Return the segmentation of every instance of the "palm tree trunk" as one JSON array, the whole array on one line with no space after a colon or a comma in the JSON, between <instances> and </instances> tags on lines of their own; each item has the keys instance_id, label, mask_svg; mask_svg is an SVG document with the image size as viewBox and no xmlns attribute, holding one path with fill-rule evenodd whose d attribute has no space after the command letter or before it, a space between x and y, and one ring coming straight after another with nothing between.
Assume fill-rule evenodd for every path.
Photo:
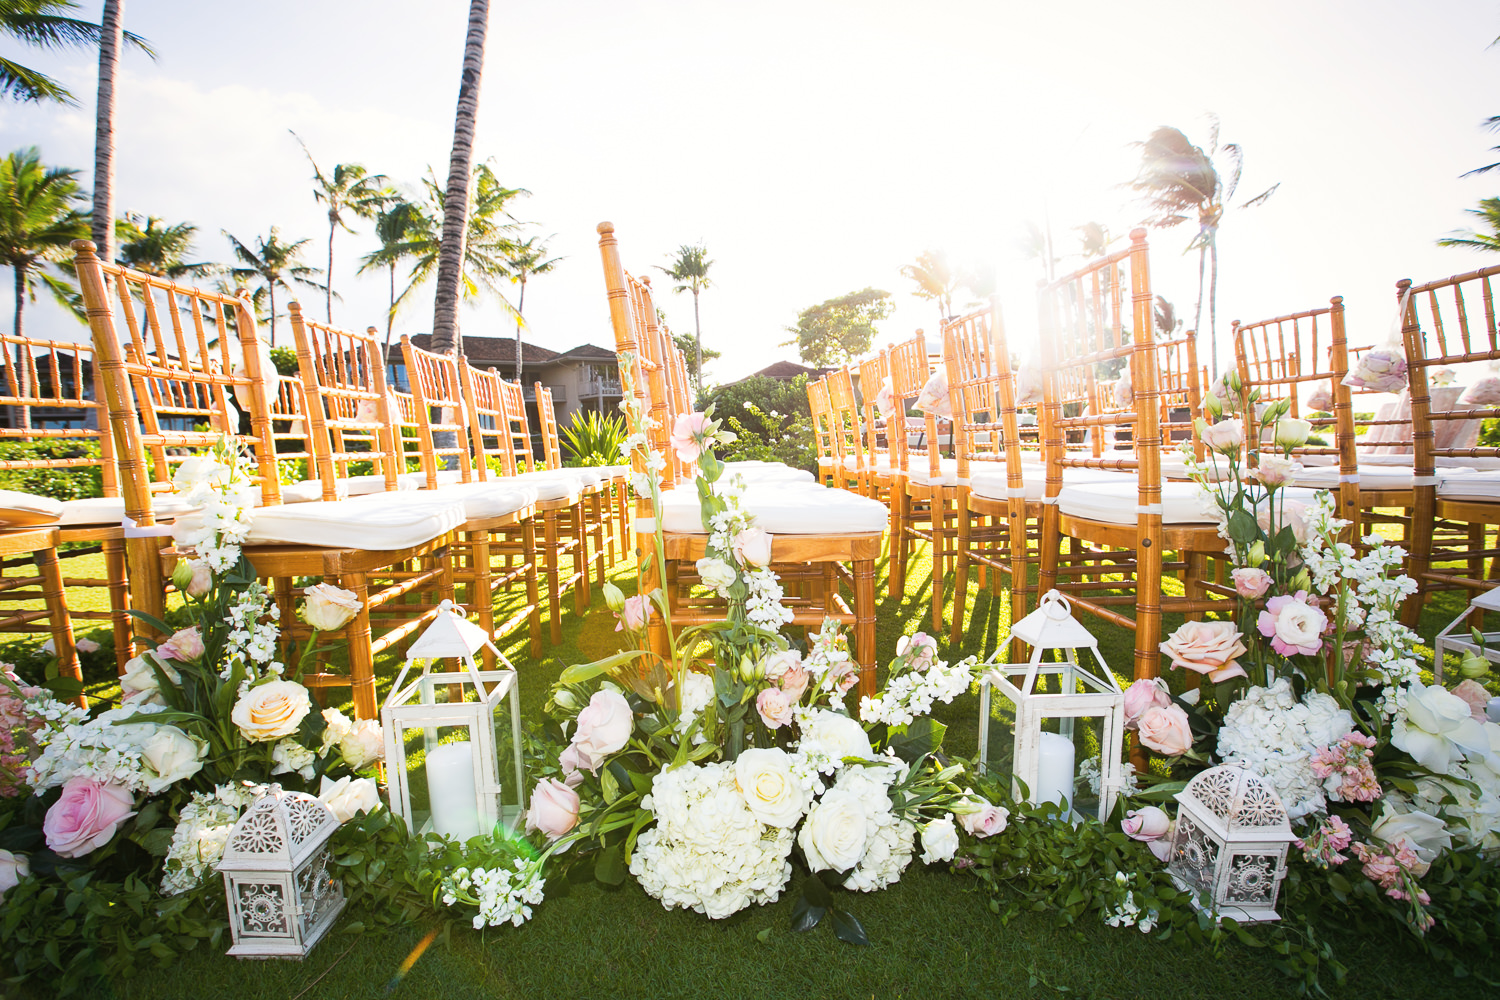
<instances>
[{"instance_id":1,"label":"palm tree trunk","mask_svg":"<svg viewBox=\"0 0 1500 1000\"><path fill-rule=\"evenodd\" d=\"M1214 368L1214 377L1217 378L1217 348L1216 325L1216 294L1217 272L1217 247L1216 242L1210 244L1210 255L1211 259L1209 295L1211 350L1212 363Z\"/></svg>"},{"instance_id":2,"label":"palm tree trunk","mask_svg":"<svg viewBox=\"0 0 1500 1000\"><path fill-rule=\"evenodd\" d=\"M123 43L123 0L104 0L101 22L96 121L96 139L92 220L92 240L96 245L99 257L107 264L115 261L114 223L115 209L114 186L115 175L114 162L114 96L119 50Z\"/></svg>"},{"instance_id":3,"label":"palm tree trunk","mask_svg":"<svg viewBox=\"0 0 1500 1000\"><path fill-rule=\"evenodd\" d=\"M13 333L18 340L24 336L23 310L26 296L26 275L29 265L18 263L13 265L15 280ZM18 395L24 398L30 394L29 369L25 363L26 347L18 342L15 349L14 374ZM31 416L29 407L22 405L19 409L20 427L26 430L31 430Z\"/></svg>"},{"instance_id":4,"label":"palm tree trunk","mask_svg":"<svg viewBox=\"0 0 1500 1000\"><path fill-rule=\"evenodd\" d=\"M1195 335L1201 334L1201 317L1203 301L1204 271L1207 251L1207 247L1200 245L1200 259L1198 292L1195 307L1195 314L1193 330ZM1211 344L1211 378L1217 378L1218 374L1216 353Z\"/></svg>"},{"instance_id":5,"label":"palm tree trunk","mask_svg":"<svg viewBox=\"0 0 1500 1000\"><path fill-rule=\"evenodd\" d=\"M273 349L276 345L276 318L275 295L275 281L268 281L268 296L270 316L270 345Z\"/></svg>"},{"instance_id":6,"label":"palm tree trunk","mask_svg":"<svg viewBox=\"0 0 1500 1000\"><path fill-rule=\"evenodd\" d=\"M521 288L518 300L516 335L516 381L520 383L523 363L522 326L522 316L524 308L524 296L526 284L524 270L520 275Z\"/></svg>"},{"instance_id":7,"label":"palm tree trunk","mask_svg":"<svg viewBox=\"0 0 1500 1000\"><path fill-rule=\"evenodd\" d=\"M331 305L333 294L332 286L333 276L333 243L337 225L330 212L330 234L328 243L327 266L325 288L326 314L326 322L332 327Z\"/></svg>"},{"instance_id":8,"label":"palm tree trunk","mask_svg":"<svg viewBox=\"0 0 1500 1000\"><path fill-rule=\"evenodd\" d=\"M698 395L702 396L702 360L701 337L701 327L699 315L699 288L693 287L695 316L695 374Z\"/></svg>"},{"instance_id":9,"label":"palm tree trunk","mask_svg":"<svg viewBox=\"0 0 1500 1000\"><path fill-rule=\"evenodd\" d=\"M396 298L395 291L396 281L395 272L396 266L394 260L389 266L390 288L387 318L387 328L385 340L385 357L389 359L392 338L394 311Z\"/></svg>"},{"instance_id":10,"label":"palm tree trunk","mask_svg":"<svg viewBox=\"0 0 1500 1000\"><path fill-rule=\"evenodd\" d=\"M439 354L459 347L457 311L466 238L473 142L484 57L484 47L488 16L488 0L471 0L449 173L443 204L443 224L436 285L431 349Z\"/></svg>"}]
</instances>

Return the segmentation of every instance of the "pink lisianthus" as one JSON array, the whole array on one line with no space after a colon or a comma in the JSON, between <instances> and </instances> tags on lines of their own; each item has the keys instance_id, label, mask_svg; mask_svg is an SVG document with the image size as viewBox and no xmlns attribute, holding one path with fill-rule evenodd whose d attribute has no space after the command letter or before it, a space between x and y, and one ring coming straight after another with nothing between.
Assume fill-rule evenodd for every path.
<instances>
[{"instance_id":1,"label":"pink lisianthus","mask_svg":"<svg viewBox=\"0 0 1500 1000\"><path fill-rule=\"evenodd\" d=\"M1242 426L1238 420L1229 419L1208 426L1203 430L1201 437L1205 447L1227 455L1237 454L1244 439Z\"/></svg>"},{"instance_id":2,"label":"pink lisianthus","mask_svg":"<svg viewBox=\"0 0 1500 1000\"><path fill-rule=\"evenodd\" d=\"M1303 466L1294 460L1272 455L1262 455L1254 475L1260 482L1269 488L1275 488L1290 485L1303 470Z\"/></svg>"},{"instance_id":3,"label":"pink lisianthus","mask_svg":"<svg viewBox=\"0 0 1500 1000\"><path fill-rule=\"evenodd\" d=\"M1280 595L1270 598L1257 620L1257 628L1262 635L1270 639L1273 649L1281 656L1317 654L1321 648L1323 631L1328 626L1328 618L1312 601L1306 591L1299 591L1294 595Z\"/></svg>"},{"instance_id":4,"label":"pink lisianthus","mask_svg":"<svg viewBox=\"0 0 1500 1000\"><path fill-rule=\"evenodd\" d=\"M653 610L649 597L639 595L625 599L623 608L617 617L619 621L614 631L625 629L637 632L643 629L653 614Z\"/></svg>"},{"instance_id":5,"label":"pink lisianthus","mask_svg":"<svg viewBox=\"0 0 1500 1000\"><path fill-rule=\"evenodd\" d=\"M1171 704L1171 699L1159 678L1141 678L1133 682L1124 692L1124 713L1126 730L1135 730L1141 715L1152 707L1164 708Z\"/></svg>"},{"instance_id":6,"label":"pink lisianthus","mask_svg":"<svg viewBox=\"0 0 1500 1000\"><path fill-rule=\"evenodd\" d=\"M195 661L204 654L205 646L198 627L194 626L177 631L166 641L158 645L156 652L160 655L182 662Z\"/></svg>"},{"instance_id":7,"label":"pink lisianthus","mask_svg":"<svg viewBox=\"0 0 1500 1000\"><path fill-rule=\"evenodd\" d=\"M756 710L763 723L770 729L777 729L793 722L793 707L795 703L784 689L769 686L760 692L756 700Z\"/></svg>"},{"instance_id":8,"label":"pink lisianthus","mask_svg":"<svg viewBox=\"0 0 1500 1000\"><path fill-rule=\"evenodd\" d=\"M1193 741L1190 723L1186 713L1179 705L1173 704L1166 707L1153 707L1144 712L1138 721L1139 740L1145 746L1166 756L1181 756L1191 748Z\"/></svg>"},{"instance_id":9,"label":"pink lisianthus","mask_svg":"<svg viewBox=\"0 0 1500 1000\"><path fill-rule=\"evenodd\" d=\"M705 413L696 412L679 415L674 423L670 438L670 444L681 461L689 463L696 461L702 452L704 439L709 430L711 420Z\"/></svg>"},{"instance_id":10,"label":"pink lisianthus","mask_svg":"<svg viewBox=\"0 0 1500 1000\"><path fill-rule=\"evenodd\" d=\"M986 802L976 810L971 812L956 812L957 823L968 833L978 838L985 838L1004 831L1008 823L1008 810Z\"/></svg>"},{"instance_id":11,"label":"pink lisianthus","mask_svg":"<svg viewBox=\"0 0 1500 1000\"><path fill-rule=\"evenodd\" d=\"M1460 698L1468 704L1472 718L1482 723L1487 720L1486 708L1492 696L1482 685L1472 679L1466 679L1452 689L1452 694Z\"/></svg>"},{"instance_id":12,"label":"pink lisianthus","mask_svg":"<svg viewBox=\"0 0 1500 1000\"><path fill-rule=\"evenodd\" d=\"M1310 528L1307 518L1307 504L1297 501L1288 500L1283 503L1275 504L1278 516L1277 531L1284 527L1291 527L1296 544L1302 545L1308 541ZM1269 535L1271 531L1271 504L1263 503L1257 506L1256 517L1258 526Z\"/></svg>"},{"instance_id":13,"label":"pink lisianthus","mask_svg":"<svg viewBox=\"0 0 1500 1000\"><path fill-rule=\"evenodd\" d=\"M1189 621L1180 627L1160 645L1160 650L1171 658L1173 668L1180 667L1207 675L1215 683L1247 675L1235 658L1247 652L1240 633L1231 622Z\"/></svg>"},{"instance_id":14,"label":"pink lisianthus","mask_svg":"<svg viewBox=\"0 0 1500 1000\"><path fill-rule=\"evenodd\" d=\"M742 530L735 535L732 541L732 546L735 557L743 565L748 567L763 568L770 563L772 550L772 536L759 527L751 526Z\"/></svg>"},{"instance_id":15,"label":"pink lisianthus","mask_svg":"<svg viewBox=\"0 0 1500 1000\"><path fill-rule=\"evenodd\" d=\"M1242 598L1253 600L1263 597L1268 590L1272 582L1271 576L1264 570L1257 568L1246 568L1242 567L1231 570L1231 576L1236 593Z\"/></svg>"}]
</instances>

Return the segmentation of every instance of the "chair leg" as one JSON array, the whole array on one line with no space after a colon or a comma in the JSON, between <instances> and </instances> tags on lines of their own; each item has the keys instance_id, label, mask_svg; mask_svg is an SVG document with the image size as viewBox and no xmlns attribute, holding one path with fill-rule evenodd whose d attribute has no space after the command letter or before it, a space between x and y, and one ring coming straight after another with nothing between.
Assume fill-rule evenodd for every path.
<instances>
[{"instance_id":1,"label":"chair leg","mask_svg":"<svg viewBox=\"0 0 1500 1000\"><path fill-rule=\"evenodd\" d=\"M1137 568L1136 585L1136 611L1134 673L1135 679L1156 677L1159 672L1159 648L1162 619L1161 602L1161 584L1162 562L1160 521L1155 517L1148 517L1136 555Z\"/></svg>"},{"instance_id":2,"label":"chair leg","mask_svg":"<svg viewBox=\"0 0 1500 1000\"><path fill-rule=\"evenodd\" d=\"M860 667L858 687L860 696L874 696L876 692L876 635L874 559L854 561L855 611L856 620L855 639L855 654Z\"/></svg>"},{"instance_id":3,"label":"chair leg","mask_svg":"<svg viewBox=\"0 0 1500 1000\"><path fill-rule=\"evenodd\" d=\"M353 706L356 720L378 718L379 713L377 700L372 649L372 630L368 607L369 587L367 575L360 573L346 574L338 584L353 592L359 603L359 611L346 627Z\"/></svg>"},{"instance_id":4,"label":"chair leg","mask_svg":"<svg viewBox=\"0 0 1500 1000\"><path fill-rule=\"evenodd\" d=\"M890 544L891 548L890 567L890 596L899 602L903 597L905 592L908 544L906 531L910 518L910 501L903 488L893 484L891 491L891 515Z\"/></svg>"},{"instance_id":5,"label":"chair leg","mask_svg":"<svg viewBox=\"0 0 1500 1000\"><path fill-rule=\"evenodd\" d=\"M948 505L943 490L935 488L929 503L932 569L931 602L931 622L934 634L942 635L943 584L945 565L948 559L948 548L946 542L946 525L948 514Z\"/></svg>"},{"instance_id":6,"label":"chair leg","mask_svg":"<svg viewBox=\"0 0 1500 1000\"><path fill-rule=\"evenodd\" d=\"M494 637L493 577L491 563L491 536L489 530L478 530L468 534L467 556L469 563L467 569L469 580L465 596L469 603L476 606L480 624L487 636ZM484 669L495 669L495 656L487 646L483 648Z\"/></svg>"},{"instance_id":7,"label":"chair leg","mask_svg":"<svg viewBox=\"0 0 1500 1000\"><path fill-rule=\"evenodd\" d=\"M132 655L133 630L129 613L129 593L126 572L125 548L123 539L107 539L102 544L106 568L106 576L109 582L111 624L118 672L123 675L126 664Z\"/></svg>"},{"instance_id":8,"label":"chair leg","mask_svg":"<svg viewBox=\"0 0 1500 1000\"><path fill-rule=\"evenodd\" d=\"M555 645L562 642L562 631L560 619L560 605L562 597L559 581L559 560L558 511L550 510L545 512L543 519L544 536L543 541L544 564L550 621L550 638Z\"/></svg>"},{"instance_id":9,"label":"chair leg","mask_svg":"<svg viewBox=\"0 0 1500 1000\"><path fill-rule=\"evenodd\" d=\"M74 642L74 633L66 602L66 597L56 548L37 549L34 557L39 573L43 600L48 613L49 629L58 661L58 672L82 683L82 673ZM73 702L80 707L88 708L87 699L81 693Z\"/></svg>"},{"instance_id":10,"label":"chair leg","mask_svg":"<svg viewBox=\"0 0 1500 1000\"><path fill-rule=\"evenodd\" d=\"M587 612L591 599L590 565L589 552L590 528L587 522L586 510L587 498L583 498L571 511L574 532L573 536L576 542L574 550L574 574L577 580L573 585L575 615L581 617Z\"/></svg>"},{"instance_id":11,"label":"chair leg","mask_svg":"<svg viewBox=\"0 0 1500 1000\"><path fill-rule=\"evenodd\" d=\"M961 496L957 504L956 545L953 596L953 609L949 633L950 642L955 644L960 641L968 597L968 573L970 548L972 544L972 526L966 500Z\"/></svg>"},{"instance_id":12,"label":"chair leg","mask_svg":"<svg viewBox=\"0 0 1500 1000\"><path fill-rule=\"evenodd\" d=\"M534 518L527 518L522 525L522 559L526 562L525 578L527 599L530 609L528 616L531 656L535 659L540 659L542 651L539 586L536 558L537 550Z\"/></svg>"}]
</instances>

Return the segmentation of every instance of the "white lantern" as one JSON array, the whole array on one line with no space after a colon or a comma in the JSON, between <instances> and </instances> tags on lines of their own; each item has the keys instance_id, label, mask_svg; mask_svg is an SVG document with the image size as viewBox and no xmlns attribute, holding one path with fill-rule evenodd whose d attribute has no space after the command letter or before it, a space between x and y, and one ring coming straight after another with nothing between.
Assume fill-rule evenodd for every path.
<instances>
[{"instance_id":1,"label":"white lantern","mask_svg":"<svg viewBox=\"0 0 1500 1000\"><path fill-rule=\"evenodd\" d=\"M1050 590L1031 613L1013 626L1002 650L1018 639L1033 648L1029 661L1023 664L998 663L999 649L986 665L991 668L981 678L979 741L981 769L987 763L991 689L997 689L1015 705L1013 773L1017 783L1013 795L1020 796L1019 783L1025 782L1030 802L1059 801L1071 808L1075 774L1073 732L1075 718L1101 718L1099 819L1106 819L1123 787L1122 751L1124 727L1124 695L1114 675L1100 656L1097 640L1072 616L1070 603L1055 590ZM1038 692L1038 677L1057 677L1056 691ZM1059 719L1058 733L1042 731L1043 719ZM1050 649L1062 657L1057 662L1043 662L1041 658ZM1092 658L1085 664L1078 660L1078 650L1088 650Z\"/></svg>"},{"instance_id":2,"label":"white lantern","mask_svg":"<svg viewBox=\"0 0 1500 1000\"><path fill-rule=\"evenodd\" d=\"M1465 610L1436 635L1434 642L1435 656L1433 669L1435 684L1442 685L1445 652L1470 652L1486 657L1491 663L1500 663L1500 632L1483 632L1484 647L1472 641L1467 628L1454 632L1466 623L1474 611L1500 611L1500 588L1495 588L1472 599Z\"/></svg>"},{"instance_id":3,"label":"white lantern","mask_svg":"<svg viewBox=\"0 0 1500 1000\"><path fill-rule=\"evenodd\" d=\"M340 824L330 808L316 797L302 792L274 791L256 800L232 827L218 868L224 878L233 944L227 954L243 958L303 958L323 936L346 906L342 885L330 875L327 842Z\"/></svg>"},{"instance_id":4,"label":"white lantern","mask_svg":"<svg viewBox=\"0 0 1500 1000\"><path fill-rule=\"evenodd\" d=\"M520 734L520 705L516 671L481 628L465 619L446 599L439 607L435 620L409 649L407 659L381 710L390 805L414 834L435 832L462 840L491 832L499 821L516 822L520 816L524 775ZM503 806L496 730L505 723L503 711L508 697L509 725L514 752L515 807ZM414 782L407 760L407 730L422 729L424 757L421 779ZM473 655L486 646L506 669L480 670ZM462 670L432 672L435 661L459 659ZM421 673L408 683L407 677L417 662L422 662Z\"/></svg>"},{"instance_id":5,"label":"white lantern","mask_svg":"<svg viewBox=\"0 0 1500 1000\"><path fill-rule=\"evenodd\" d=\"M1229 916L1243 924L1279 920L1275 907L1280 885L1287 873L1288 844L1295 839L1284 807L1275 789L1260 776L1238 765L1221 765L1197 774L1176 797L1180 807L1172 840L1168 871L1177 885L1197 899L1207 892L1216 917Z\"/></svg>"}]
</instances>

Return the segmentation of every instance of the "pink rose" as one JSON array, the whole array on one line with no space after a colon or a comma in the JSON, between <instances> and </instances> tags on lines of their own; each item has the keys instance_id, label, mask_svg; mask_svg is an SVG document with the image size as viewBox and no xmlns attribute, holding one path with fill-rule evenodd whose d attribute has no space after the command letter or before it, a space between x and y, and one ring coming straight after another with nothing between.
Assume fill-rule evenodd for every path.
<instances>
[{"instance_id":1,"label":"pink rose","mask_svg":"<svg viewBox=\"0 0 1500 1000\"><path fill-rule=\"evenodd\" d=\"M1306 515L1307 504L1296 501L1288 500L1276 504L1278 516L1277 530L1286 527L1291 527L1295 541L1300 545L1307 542L1309 535L1309 526ZM1261 530L1270 534L1270 503L1261 503L1257 508L1256 515L1257 523Z\"/></svg>"},{"instance_id":2,"label":"pink rose","mask_svg":"<svg viewBox=\"0 0 1500 1000\"><path fill-rule=\"evenodd\" d=\"M1166 812L1155 806L1147 806L1127 812L1122 822L1122 830L1131 838L1139 841L1148 842L1160 839L1168 834L1172 822Z\"/></svg>"},{"instance_id":3,"label":"pink rose","mask_svg":"<svg viewBox=\"0 0 1500 1000\"><path fill-rule=\"evenodd\" d=\"M1240 597L1251 600L1259 599L1266 593L1272 582L1271 576L1264 570L1257 568L1237 568L1230 571L1235 590Z\"/></svg>"},{"instance_id":4,"label":"pink rose","mask_svg":"<svg viewBox=\"0 0 1500 1000\"><path fill-rule=\"evenodd\" d=\"M160 655L182 662L194 661L203 655L205 648L198 626L193 626L178 631L166 641L158 645L156 652Z\"/></svg>"},{"instance_id":5,"label":"pink rose","mask_svg":"<svg viewBox=\"0 0 1500 1000\"><path fill-rule=\"evenodd\" d=\"M703 439L709 428L710 420L703 412L680 414L674 423L670 438L670 444L681 461L688 463L695 462L701 454Z\"/></svg>"},{"instance_id":6,"label":"pink rose","mask_svg":"<svg viewBox=\"0 0 1500 1000\"><path fill-rule=\"evenodd\" d=\"M1171 658L1173 667L1183 667L1208 676L1215 683L1246 674L1234 658L1248 652L1232 622L1189 621L1185 623L1164 642L1160 645L1160 650Z\"/></svg>"},{"instance_id":7,"label":"pink rose","mask_svg":"<svg viewBox=\"0 0 1500 1000\"><path fill-rule=\"evenodd\" d=\"M1485 688L1474 680L1470 679L1465 679L1452 690L1452 694L1460 698L1468 704L1472 718L1482 723L1487 721L1486 709L1491 696Z\"/></svg>"},{"instance_id":8,"label":"pink rose","mask_svg":"<svg viewBox=\"0 0 1500 1000\"><path fill-rule=\"evenodd\" d=\"M985 838L1001 832L1006 828L1008 821L1008 810L986 802L977 811L955 815L959 824L967 833L976 837Z\"/></svg>"},{"instance_id":9,"label":"pink rose","mask_svg":"<svg viewBox=\"0 0 1500 1000\"><path fill-rule=\"evenodd\" d=\"M1167 756L1180 756L1191 748L1193 741L1188 715L1180 706L1175 704L1165 707L1154 707L1144 712L1138 721L1139 737L1142 744Z\"/></svg>"},{"instance_id":10,"label":"pink rose","mask_svg":"<svg viewBox=\"0 0 1500 1000\"><path fill-rule=\"evenodd\" d=\"M785 693L789 701L793 704L797 703L806 689L810 681L810 674L800 664L786 670L782 675L779 682L781 690Z\"/></svg>"},{"instance_id":11,"label":"pink rose","mask_svg":"<svg viewBox=\"0 0 1500 1000\"><path fill-rule=\"evenodd\" d=\"M43 829L48 847L60 856L67 858L81 857L108 843L115 833L120 822L135 814L132 794L122 785L102 783L94 779L80 776L69 779L63 787L61 798L49 809L44 820Z\"/></svg>"},{"instance_id":12,"label":"pink rose","mask_svg":"<svg viewBox=\"0 0 1500 1000\"><path fill-rule=\"evenodd\" d=\"M1321 649L1323 632L1328 624L1328 618L1322 611L1310 603L1306 591L1298 591L1294 596L1280 595L1270 598L1257 620L1257 627L1261 634L1271 640L1272 647L1279 655L1288 656L1297 654L1314 655Z\"/></svg>"},{"instance_id":13,"label":"pink rose","mask_svg":"<svg viewBox=\"0 0 1500 1000\"><path fill-rule=\"evenodd\" d=\"M1227 455L1237 454L1243 441L1243 430L1238 420L1230 419L1207 426L1201 435L1204 446Z\"/></svg>"},{"instance_id":14,"label":"pink rose","mask_svg":"<svg viewBox=\"0 0 1500 1000\"><path fill-rule=\"evenodd\" d=\"M1139 717L1147 710L1154 707L1165 707L1171 704L1170 696L1159 679L1142 678L1135 681L1124 692L1124 712L1126 728L1132 730L1136 728Z\"/></svg>"},{"instance_id":15,"label":"pink rose","mask_svg":"<svg viewBox=\"0 0 1500 1000\"><path fill-rule=\"evenodd\" d=\"M535 787L526 816L526 828L528 832L538 831L546 835L549 840L556 840L571 831L578 822L580 807L580 798L575 790L557 779L544 779Z\"/></svg>"},{"instance_id":16,"label":"pink rose","mask_svg":"<svg viewBox=\"0 0 1500 1000\"><path fill-rule=\"evenodd\" d=\"M756 700L756 709L763 723L770 729L776 729L793 721L793 701L783 689L772 687L761 690Z\"/></svg>"},{"instance_id":17,"label":"pink rose","mask_svg":"<svg viewBox=\"0 0 1500 1000\"><path fill-rule=\"evenodd\" d=\"M771 562L772 536L761 528L752 526L744 529L735 535L732 543L735 557L742 565L763 568Z\"/></svg>"},{"instance_id":18,"label":"pink rose","mask_svg":"<svg viewBox=\"0 0 1500 1000\"><path fill-rule=\"evenodd\" d=\"M596 772L598 763L606 756L619 751L626 745L633 727L633 715L624 696L614 691L602 690L595 693L586 707L578 713L572 744L589 757L595 765L588 770Z\"/></svg>"},{"instance_id":19,"label":"pink rose","mask_svg":"<svg viewBox=\"0 0 1500 1000\"><path fill-rule=\"evenodd\" d=\"M643 629L653 614L653 607L648 596L635 596L625 599L622 611L618 614L619 623L614 630L619 632L622 628L637 632Z\"/></svg>"}]
</instances>

